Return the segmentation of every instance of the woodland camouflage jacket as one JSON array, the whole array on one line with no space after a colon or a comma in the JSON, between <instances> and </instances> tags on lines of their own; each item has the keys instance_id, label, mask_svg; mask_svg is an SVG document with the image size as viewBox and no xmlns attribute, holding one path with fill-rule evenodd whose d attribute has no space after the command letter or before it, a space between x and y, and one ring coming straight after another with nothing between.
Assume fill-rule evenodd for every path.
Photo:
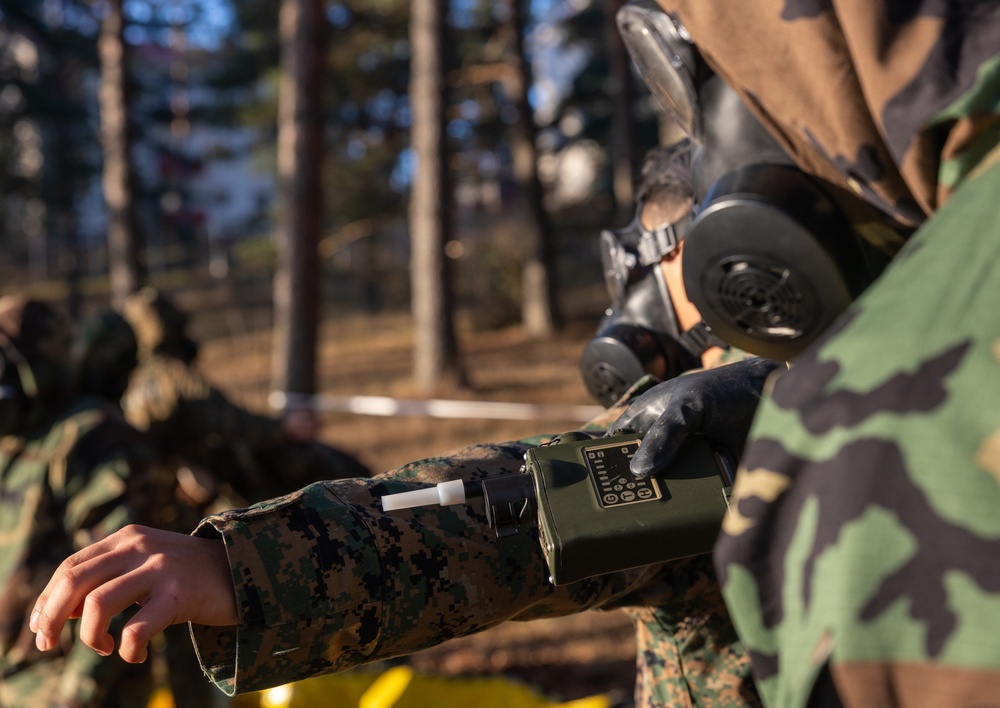
<instances>
[{"instance_id":1,"label":"woodland camouflage jacket","mask_svg":"<svg viewBox=\"0 0 1000 708\"><path fill-rule=\"evenodd\" d=\"M806 171L850 188L903 223L921 225L886 271L817 344L778 379L759 409L715 559L733 620L753 659L759 687L770 705L914 705L992 705L1000 688L1000 491L1000 322L996 306L1000 285L1000 170L997 145L1000 128L1000 5L997 1L747 0L730 2L660 0L688 30L710 64L738 90Z\"/></svg>"},{"instance_id":2,"label":"woodland camouflage jacket","mask_svg":"<svg viewBox=\"0 0 1000 708\"><path fill-rule=\"evenodd\" d=\"M53 654L38 653L27 617L38 594L62 559L129 523L146 520L145 503L150 498L143 486L147 452L136 431L124 423L117 411L95 398L82 397L24 438L11 436L0 439L0 673L0 706L54 705L84 706L144 704L152 684L148 666L132 667L115 655L105 659L75 639L75 623L69 623Z\"/></svg>"}]
</instances>

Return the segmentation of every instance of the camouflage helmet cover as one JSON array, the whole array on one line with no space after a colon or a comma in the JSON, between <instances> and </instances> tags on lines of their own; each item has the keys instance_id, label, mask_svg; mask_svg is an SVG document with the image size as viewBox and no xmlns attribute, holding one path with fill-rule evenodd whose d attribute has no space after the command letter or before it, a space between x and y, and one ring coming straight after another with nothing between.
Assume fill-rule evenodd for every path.
<instances>
[{"instance_id":1,"label":"camouflage helmet cover","mask_svg":"<svg viewBox=\"0 0 1000 708\"><path fill-rule=\"evenodd\" d=\"M79 390L98 395L109 400L118 400L124 393L130 374L136 365L138 348L135 333L125 318L113 310L104 309L86 318L79 323L71 348L71 355Z\"/></svg>"}]
</instances>

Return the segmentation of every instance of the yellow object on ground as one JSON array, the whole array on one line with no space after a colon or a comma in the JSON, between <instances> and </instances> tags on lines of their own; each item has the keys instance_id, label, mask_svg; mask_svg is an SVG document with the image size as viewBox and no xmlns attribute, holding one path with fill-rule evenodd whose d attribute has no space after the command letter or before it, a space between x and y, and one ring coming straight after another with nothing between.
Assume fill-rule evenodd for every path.
<instances>
[{"instance_id":1,"label":"yellow object on ground","mask_svg":"<svg viewBox=\"0 0 1000 708\"><path fill-rule=\"evenodd\" d=\"M176 708L170 688L161 687L154 690L147 703L147 708Z\"/></svg>"},{"instance_id":2,"label":"yellow object on ground","mask_svg":"<svg viewBox=\"0 0 1000 708\"><path fill-rule=\"evenodd\" d=\"M353 672L319 677L236 698L234 705L243 708L454 708L573 708L610 708L611 702L608 697L600 695L563 703L552 702L528 687L500 678L450 678L415 674L409 667L399 666L381 673Z\"/></svg>"}]
</instances>

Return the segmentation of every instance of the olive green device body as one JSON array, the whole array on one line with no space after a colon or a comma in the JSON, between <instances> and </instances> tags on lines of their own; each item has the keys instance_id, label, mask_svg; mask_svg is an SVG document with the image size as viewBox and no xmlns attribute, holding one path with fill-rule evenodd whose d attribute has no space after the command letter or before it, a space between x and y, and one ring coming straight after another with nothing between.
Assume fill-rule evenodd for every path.
<instances>
[{"instance_id":1,"label":"olive green device body","mask_svg":"<svg viewBox=\"0 0 1000 708\"><path fill-rule=\"evenodd\" d=\"M540 540L553 584L562 585L588 577L711 552L725 514L733 473L725 457L715 452L706 439L696 436L686 442L669 470L658 479L637 480L629 471L629 462L642 439L636 435L619 435L543 446L528 451L525 456L525 471L531 476L535 492Z\"/></svg>"}]
</instances>

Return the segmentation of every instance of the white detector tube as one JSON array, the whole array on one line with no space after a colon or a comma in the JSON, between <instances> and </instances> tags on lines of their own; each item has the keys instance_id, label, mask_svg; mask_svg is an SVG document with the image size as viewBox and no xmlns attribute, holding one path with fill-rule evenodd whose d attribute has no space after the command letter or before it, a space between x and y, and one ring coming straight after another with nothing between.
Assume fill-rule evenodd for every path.
<instances>
[{"instance_id":1,"label":"white detector tube","mask_svg":"<svg viewBox=\"0 0 1000 708\"><path fill-rule=\"evenodd\" d=\"M433 487L387 495L381 498L383 511L389 511L437 504L443 506L449 505L462 504L466 502L465 484L463 480L452 480L440 483Z\"/></svg>"}]
</instances>

